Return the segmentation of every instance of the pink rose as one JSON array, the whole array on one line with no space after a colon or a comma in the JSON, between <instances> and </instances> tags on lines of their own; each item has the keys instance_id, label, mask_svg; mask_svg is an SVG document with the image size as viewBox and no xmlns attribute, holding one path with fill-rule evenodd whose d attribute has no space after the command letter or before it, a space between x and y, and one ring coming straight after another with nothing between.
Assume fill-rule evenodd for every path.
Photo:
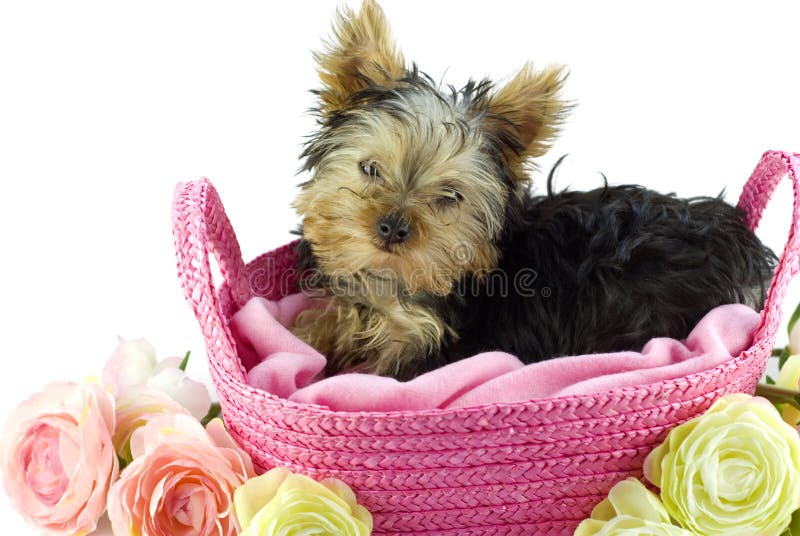
<instances>
[{"instance_id":1,"label":"pink rose","mask_svg":"<svg viewBox=\"0 0 800 536\"><path fill-rule=\"evenodd\" d=\"M60 382L51 384L18 406L6 422L0 453L5 488L14 505L28 522L53 535L85 534L96 530L98 520L106 509L106 499L110 484L118 477L118 463L111 437L115 426L114 399L97 381L90 380L82 384Z\"/></svg>"},{"instance_id":2,"label":"pink rose","mask_svg":"<svg viewBox=\"0 0 800 536\"><path fill-rule=\"evenodd\" d=\"M250 457L234 442L219 419L212 420L205 429L189 415L173 414L156 417L134 432L130 442L130 450L134 459L111 489L109 496L109 514L114 534L118 536L128 536L134 528L135 534L174 536L181 535L204 536L224 536L237 534L233 515L233 495L236 489L255 473Z\"/></svg>"}]
</instances>

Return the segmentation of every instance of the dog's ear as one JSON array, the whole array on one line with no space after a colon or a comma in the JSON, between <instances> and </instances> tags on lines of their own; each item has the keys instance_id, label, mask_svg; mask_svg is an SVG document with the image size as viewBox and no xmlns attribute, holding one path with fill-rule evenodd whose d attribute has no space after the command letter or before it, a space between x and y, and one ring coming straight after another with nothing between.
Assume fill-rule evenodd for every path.
<instances>
[{"instance_id":1,"label":"dog's ear","mask_svg":"<svg viewBox=\"0 0 800 536\"><path fill-rule=\"evenodd\" d=\"M350 8L346 7L338 12L333 30L333 39L325 45L325 50L314 54L323 88L319 92L322 113L329 113L343 107L350 95L368 86L370 82L388 87L405 75L404 60L391 35L390 27L382 9L374 0L364 0L357 16Z\"/></svg>"},{"instance_id":2,"label":"dog's ear","mask_svg":"<svg viewBox=\"0 0 800 536\"><path fill-rule=\"evenodd\" d=\"M563 67L550 67L537 72L531 64L526 64L512 79L489 98L486 124L491 133L497 137L501 145L501 150L512 169L519 172L527 158L541 156L549 149L571 107L569 103L563 100L560 94L567 76Z\"/></svg>"}]
</instances>

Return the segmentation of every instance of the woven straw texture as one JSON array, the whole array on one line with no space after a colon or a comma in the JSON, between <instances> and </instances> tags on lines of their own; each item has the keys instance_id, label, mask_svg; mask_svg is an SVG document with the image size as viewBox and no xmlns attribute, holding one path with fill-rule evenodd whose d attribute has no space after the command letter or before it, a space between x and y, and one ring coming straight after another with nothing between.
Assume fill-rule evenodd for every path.
<instances>
[{"instance_id":1,"label":"woven straw texture","mask_svg":"<svg viewBox=\"0 0 800 536\"><path fill-rule=\"evenodd\" d=\"M646 454L663 440L670 428L705 411L719 396L734 392L752 393L766 366L780 321L782 297L799 267L800 155L772 150L764 154L738 201L751 228L756 229L766 204L779 181L789 176L794 190L793 216L788 241L777 269L752 346L735 359L712 370L664 382L590 395L533 400L528 402L420 412L334 412L318 406L291 403L248 386L228 325L231 315L253 295L276 298L296 290L292 243L244 264L234 232L213 186L207 179L179 184L174 197L173 224L180 282L205 336L211 373L228 429L262 471L280 465L313 477L337 477L348 483L375 519L374 534L477 535L568 535L617 481L631 475L639 477ZM222 274L223 283L215 290L210 263L213 254Z\"/></svg>"}]
</instances>

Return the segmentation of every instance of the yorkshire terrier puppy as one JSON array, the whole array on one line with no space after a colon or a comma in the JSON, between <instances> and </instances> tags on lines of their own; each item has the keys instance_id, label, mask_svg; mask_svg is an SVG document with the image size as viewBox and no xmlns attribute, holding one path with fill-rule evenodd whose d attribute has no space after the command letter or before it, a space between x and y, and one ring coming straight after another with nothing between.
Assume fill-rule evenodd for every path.
<instances>
[{"instance_id":1,"label":"yorkshire terrier puppy","mask_svg":"<svg viewBox=\"0 0 800 536\"><path fill-rule=\"evenodd\" d=\"M527 162L547 151L570 108L560 95L566 74L560 66L536 70L528 64L501 88L487 80L445 90L405 61L392 40L384 13L373 0L365 0L358 15L346 9L338 17L332 42L316 57L320 78L318 128L301 155L312 178L303 185L294 205L303 219L297 262L303 274L301 286L319 299L319 305L298 315L293 332L328 356L328 373L354 369L404 379L483 350L504 350L529 363L561 355L636 349L655 336L683 338L703 315L718 304L741 302L760 307L777 259L742 222L740 211L717 198L683 200L635 186L606 187L590 192L552 192L539 197L530 194Z\"/></svg>"}]
</instances>

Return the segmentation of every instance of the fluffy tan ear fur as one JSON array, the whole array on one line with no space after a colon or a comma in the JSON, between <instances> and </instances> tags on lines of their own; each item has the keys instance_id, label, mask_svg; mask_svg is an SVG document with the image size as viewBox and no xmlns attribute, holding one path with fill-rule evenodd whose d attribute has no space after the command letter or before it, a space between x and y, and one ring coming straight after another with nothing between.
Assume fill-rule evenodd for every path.
<instances>
[{"instance_id":1,"label":"fluffy tan ear fur","mask_svg":"<svg viewBox=\"0 0 800 536\"><path fill-rule=\"evenodd\" d=\"M507 148L505 155L512 168L518 171L528 158L541 156L549 149L571 107L560 95L567 75L563 67L550 67L537 72L529 62L515 75L513 79L491 96L489 103L489 113L487 119L493 132L504 141Z\"/></svg>"},{"instance_id":2,"label":"fluffy tan ear fur","mask_svg":"<svg viewBox=\"0 0 800 536\"><path fill-rule=\"evenodd\" d=\"M403 77L405 73L404 59L393 40L388 22L381 7L373 0L364 0L357 15L347 6L338 12L334 24L332 40L326 43L325 50L314 54L323 88L319 93L322 113L329 113L343 107L349 96L368 85L368 80L378 84L386 86Z\"/></svg>"}]
</instances>

